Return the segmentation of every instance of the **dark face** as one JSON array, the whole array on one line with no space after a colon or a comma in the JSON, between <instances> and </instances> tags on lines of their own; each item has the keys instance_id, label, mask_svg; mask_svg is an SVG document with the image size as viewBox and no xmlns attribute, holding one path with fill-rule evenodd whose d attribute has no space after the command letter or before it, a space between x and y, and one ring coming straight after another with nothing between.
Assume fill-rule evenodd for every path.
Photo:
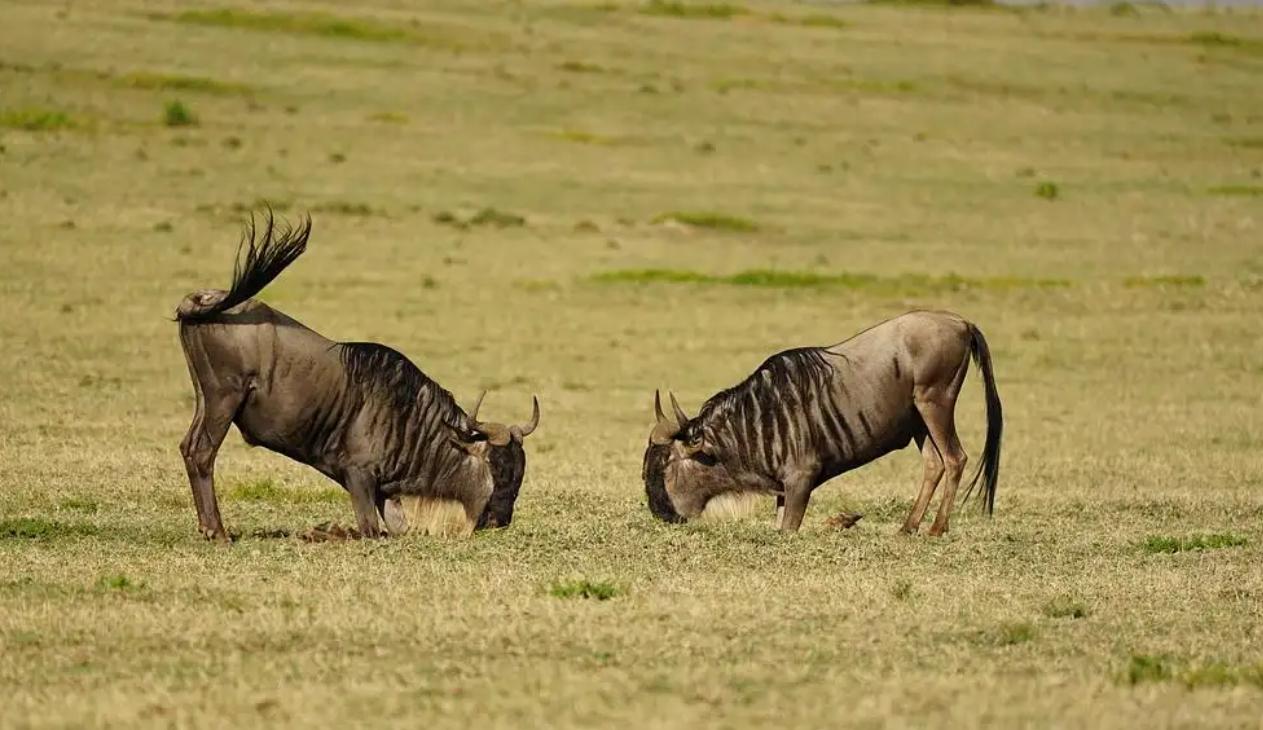
<instances>
[{"instance_id":1,"label":"dark face","mask_svg":"<svg viewBox=\"0 0 1263 730\"><path fill-rule=\"evenodd\" d=\"M654 444L652 439L646 449L642 471L650 510L658 518L669 523L680 523L700 515L711 498L721 493L737 490L737 486L724 466L706 453L689 449L679 440L663 445Z\"/></svg>"},{"instance_id":2,"label":"dark face","mask_svg":"<svg viewBox=\"0 0 1263 730\"><path fill-rule=\"evenodd\" d=\"M526 462L523 446L515 438L503 446L489 446L487 454L493 483L493 492L485 508L476 525L476 529L507 527L511 523L516 499L524 476Z\"/></svg>"}]
</instances>

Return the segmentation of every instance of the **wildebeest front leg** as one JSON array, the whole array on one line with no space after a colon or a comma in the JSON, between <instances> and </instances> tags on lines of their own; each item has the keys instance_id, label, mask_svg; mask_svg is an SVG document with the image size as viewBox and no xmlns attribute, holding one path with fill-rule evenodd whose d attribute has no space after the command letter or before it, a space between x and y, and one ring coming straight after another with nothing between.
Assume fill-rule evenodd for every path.
<instances>
[{"instance_id":1,"label":"wildebeest front leg","mask_svg":"<svg viewBox=\"0 0 1263 730\"><path fill-rule=\"evenodd\" d=\"M377 483L370 473L362 469L351 469L347 473L343 484L350 495L357 522L357 528L363 538L377 538L382 536L377 503Z\"/></svg>"},{"instance_id":2,"label":"wildebeest front leg","mask_svg":"<svg viewBox=\"0 0 1263 730\"><path fill-rule=\"evenodd\" d=\"M225 437L243 397L239 392L204 394L199 387L197 391L197 406L192 424L180 446L191 486L201 534L206 538L227 542L229 538L223 526L214 489L214 464L218 449Z\"/></svg>"},{"instance_id":3,"label":"wildebeest front leg","mask_svg":"<svg viewBox=\"0 0 1263 730\"><path fill-rule=\"evenodd\" d=\"M803 520L813 485L814 474L808 470L794 471L782 480L784 505L779 526L781 530L793 532L798 530Z\"/></svg>"},{"instance_id":4,"label":"wildebeest front leg","mask_svg":"<svg viewBox=\"0 0 1263 730\"><path fill-rule=\"evenodd\" d=\"M785 497L783 493L776 496L776 525L779 530L783 524L785 507Z\"/></svg>"}]
</instances>

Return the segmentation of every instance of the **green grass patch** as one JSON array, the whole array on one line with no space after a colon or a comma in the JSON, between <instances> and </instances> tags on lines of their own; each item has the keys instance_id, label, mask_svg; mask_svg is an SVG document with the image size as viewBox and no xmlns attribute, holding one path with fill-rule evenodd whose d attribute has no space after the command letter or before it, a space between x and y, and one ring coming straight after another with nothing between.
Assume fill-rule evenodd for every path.
<instances>
[{"instance_id":1,"label":"green grass patch","mask_svg":"<svg viewBox=\"0 0 1263 730\"><path fill-rule=\"evenodd\" d=\"M1216 534L1197 535L1185 537L1163 536L1149 536L1142 544L1142 548L1147 552L1153 554L1171 554L1180 552L1201 551L1244 546L1248 543L1247 539L1238 535L1224 533Z\"/></svg>"},{"instance_id":2,"label":"green grass patch","mask_svg":"<svg viewBox=\"0 0 1263 730\"><path fill-rule=\"evenodd\" d=\"M675 222L697 228L704 228L718 231L743 233L759 231L760 227L755 221L733 215L710 211L673 211L663 213L655 217L652 222L656 224L667 222Z\"/></svg>"},{"instance_id":3,"label":"green grass patch","mask_svg":"<svg viewBox=\"0 0 1263 730\"><path fill-rule=\"evenodd\" d=\"M568 60L558 64L557 69L572 73L602 73L607 72L605 68L596 64L573 60Z\"/></svg>"},{"instance_id":4,"label":"green grass patch","mask_svg":"<svg viewBox=\"0 0 1263 730\"><path fill-rule=\"evenodd\" d=\"M69 497L59 501L56 507L60 510L75 511L87 514L92 514L97 512L99 508L98 502L94 499L83 497Z\"/></svg>"},{"instance_id":5,"label":"green grass patch","mask_svg":"<svg viewBox=\"0 0 1263 730\"><path fill-rule=\"evenodd\" d=\"M21 108L0 111L0 127L5 127L30 131L52 131L71 128L75 126L70 116L65 112L58 110L43 108Z\"/></svg>"},{"instance_id":6,"label":"green grass patch","mask_svg":"<svg viewBox=\"0 0 1263 730\"><path fill-rule=\"evenodd\" d=\"M167 102L164 107L163 121L166 126L171 127L177 127L192 126L196 125L198 121L196 116L189 107L179 100L173 100Z\"/></svg>"},{"instance_id":7,"label":"green grass patch","mask_svg":"<svg viewBox=\"0 0 1263 730\"><path fill-rule=\"evenodd\" d=\"M97 588L103 591L126 592L132 592L144 589L146 587L143 581L136 581L123 574L115 574L103 576L97 581Z\"/></svg>"},{"instance_id":8,"label":"green grass patch","mask_svg":"<svg viewBox=\"0 0 1263 730\"><path fill-rule=\"evenodd\" d=\"M729 3L686 3L673 0L652 0L639 8L639 12L646 15L687 19L726 19L749 14L749 10L742 6Z\"/></svg>"},{"instance_id":9,"label":"green grass patch","mask_svg":"<svg viewBox=\"0 0 1263 730\"><path fill-rule=\"evenodd\" d=\"M227 499L235 501L261 503L279 505L303 504L340 503L346 499L342 491L329 488L299 488L285 485L268 478L236 484L227 491Z\"/></svg>"},{"instance_id":10,"label":"green grass patch","mask_svg":"<svg viewBox=\"0 0 1263 730\"><path fill-rule=\"evenodd\" d=\"M241 94L252 93L252 89L245 85L218 81L207 77L151 73L147 72L134 72L117 78L117 83L125 87L150 90L170 90L212 94Z\"/></svg>"},{"instance_id":11,"label":"green grass patch","mask_svg":"<svg viewBox=\"0 0 1263 730\"><path fill-rule=\"evenodd\" d=\"M834 274L757 269L744 271L729 275L714 275L684 270L662 269L627 269L599 273L592 277L595 282L609 284L660 283L744 286L777 289L847 289L899 294L975 290L1009 290L1023 288L1059 288L1071 286L1067 280L1011 277L975 278L952 274L941 276L914 274L887 276L858 273L840 273Z\"/></svg>"},{"instance_id":12,"label":"green grass patch","mask_svg":"<svg viewBox=\"0 0 1263 730\"><path fill-rule=\"evenodd\" d=\"M254 11L231 8L221 8L206 10L187 10L170 16L159 15L154 18L196 25L319 36L338 39L374 42L409 42L417 39L412 34L399 25L372 20L347 17L318 12L290 13L275 11Z\"/></svg>"},{"instance_id":13,"label":"green grass patch","mask_svg":"<svg viewBox=\"0 0 1263 730\"><path fill-rule=\"evenodd\" d=\"M549 586L549 594L555 597L566 599L576 598L603 601L625 594L625 590L608 581L593 581L586 579L574 579L576 580L556 581Z\"/></svg>"},{"instance_id":14,"label":"green grass patch","mask_svg":"<svg viewBox=\"0 0 1263 730\"><path fill-rule=\"evenodd\" d=\"M1206 282L1205 278L1199 275L1160 275L1156 276L1132 276L1124 279L1124 285L1128 288L1171 288L1182 287L1195 288L1204 286Z\"/></svg>"},{"instance_id":15,"label":"green grass patch","mask_svg":"<svg viewBox=\"0 0 1263 730\"><path fill-rule=\"evenodd\" d=\"M1169 682L1183 685L1188 689L1224 687L1249 686L1263 689L1263 663L1238 665L1221 662L1197 663L1182 661L1167 655L1132 654L1120 678L1123 683L1130 685Z\"/></svg>"},{"instance_id":16,"label":"green grass patch","mask_svg":"<svg viewBox=\"0 0 1263 730\"><path fill-rule=\"evenodd\" d=\"M1208 32L1195 32L1187 35L1187 42L1209 48L1222 48L1244 50L1255 52L1263 51L1263 39L1248 38L1217 32L1212 31Z\"/></svg>"},{"instance_id":17,"label":"green grass patch","mask_svg":"<svg viewBox=\"0 0 1263 730\"><path fill-rule=\"evenodd\" d=\"M1256 185L1235 184L1231 185L1216 186L1209 189L1208 192L1213 195L1224 196L1255 197L1263 196L1263 185Z\"/></svg>"},{"instance_id":18,"label":"green grass patch","mask_svg":"<svg viewBox=\"0 0 1263 730\"><path fill-rule=\"evenodd\" d=\"M1238 137L1236 138L1227 138L1223 141L1230 146L1251 149L1263 149L1263 137Z\"/></svg>"},{"instance_id":19,"label":"green grass patch","mask_svg":"<svg viewBox=\"0 0 1263 730\"><path fill-rule=\"evenodd\" d=\"M1060 197L1060 192L1059 187L1056 183L1049 181L1041 181L1035 186L1034 194L1038 197L1048 200L1054 200Z\"/></svg>"},{"instance_id":20,"label":"green grass patch","mask_svg":"<svg viewBox=\"0 0 1263 730\"><path fill-rule=\"evenodd\" d=\"M409 120L408 116L402 113L396 112L385 111L371 114L368 117L369 121L393 124L406 124Z\"/></svg>"},{"instance_id":21,"label":"green grass patch","mask_svg":"<svg viewBox=\"0 0 1263 730\"><path fill-rule=\"evenodd\" d=\"M344 201L331 201L313 206L312 211L328 213L339 215L365 217L379 214L379 211L364 203L356 203Z\"/></svg>"},{"instance_id":22,"label":"green grass patch","mask_svg":"<svg viewBox=\"0 0 1263 730\"><path fill-rule=\"evenodd\" d=\"M38 518L19 517L0 520L0 539L27 539L31 540L48 539L70 536L84 536L97 534L96 528L92 525L81 523L66 523Z\"/></svg>"},{"instance_id":23,"label":"green grass patch","mask_svg":"<svg viewBox=\"0 0 1263 730\"><path fill-rule=\"evenodd\" d=\"M604 135L576 129L564 129L555 133L556 137L563 140L580 144L604 146L617 146L631 143L632 139L627 137Z\"/></svg>"},{"instance_id":24,"label":"green grass patch","mask_svg":"<svg viewBox=\"0 0 1263 730\"><path fill-rule=\"evenodd\" d=\"M911 6L950 7L980 7L989 8L997 6L995 0L866 0L867 4L878 5Z\"/></svg>"}]
</instances>

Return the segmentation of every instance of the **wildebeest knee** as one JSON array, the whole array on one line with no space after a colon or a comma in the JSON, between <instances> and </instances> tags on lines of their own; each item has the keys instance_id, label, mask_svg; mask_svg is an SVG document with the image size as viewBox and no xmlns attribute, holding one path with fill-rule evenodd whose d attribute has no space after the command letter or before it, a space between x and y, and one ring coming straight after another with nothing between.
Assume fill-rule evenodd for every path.
<instances>
[{"instance_id":1,"label":"wildebeest knee","mask_svg":"<svg viewBox=\"0 0 1263 730\"><path fill-rule=\"evenodd\" d=\"M963 450L956 454L950 454L944 456L945 467L948 472L954 475L958 475L963 472L968 461L968 456Z\"/></svg>"}]
</instances>

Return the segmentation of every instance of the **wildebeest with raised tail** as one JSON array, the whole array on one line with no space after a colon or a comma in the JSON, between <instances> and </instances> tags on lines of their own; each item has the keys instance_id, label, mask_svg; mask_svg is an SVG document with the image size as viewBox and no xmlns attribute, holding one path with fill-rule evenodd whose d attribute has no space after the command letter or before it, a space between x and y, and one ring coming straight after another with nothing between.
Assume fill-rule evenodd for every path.
<instances>
[{"instance_id":1,"label":"wildebeest with raised tail","mask_svg":"<svg viewBox=\"0 0 1263 730\"><path fill-rule=\"evenodd\" d=\"M538 401L534 398L532 420L521 426L477 421L478 405L467 415L449 394L398 351L377 343L333 342L253 297L304 252L312 226L309 216L300 226L277 225L269 209L259 231L252 216L239 247L230 290L201 290L186 296L177 309L180 338L197 398L194 419L180 447L190 480L201 533L209 539L227 540L213 487L214 458L232 423L248 444L262 446L313 467L348 490L361 536L381 536L381 521L403 495L455 500L463 505L467 520L476 528L509 525L525 469L524 438L533 432L539 421Z\"/></svg>"},{"instance_id":2,"label":"wildebeest with raised tail","mask_svg":"<svg viewBox=\"0 0 1263 730\"><path fill-rule=\"evenodd\" d=\"M925 467L920 492L901 530L916 532L938 484L943 481L943 496L930 535L945 533L967 457L956 432L954 411L971 357L981 370L985 394L987 428L981 464L966 492L966 498L981 478L983 502L989 515L993 510L999 469L1003 416L987 343L977 326L952 313L917 311L886 321L834 346L792 349L770 357L746 380L708 399L695 418L688 417L671 393L672 415L663 414L660 397L655 393L656 421L644 456L643 473L650 510L660 519L674 523L698 516L712 497L737 490L776 494L779 527L790 532L799 529L812 491L827 480L916 441Z\"/></svg>"}]
</instances>

